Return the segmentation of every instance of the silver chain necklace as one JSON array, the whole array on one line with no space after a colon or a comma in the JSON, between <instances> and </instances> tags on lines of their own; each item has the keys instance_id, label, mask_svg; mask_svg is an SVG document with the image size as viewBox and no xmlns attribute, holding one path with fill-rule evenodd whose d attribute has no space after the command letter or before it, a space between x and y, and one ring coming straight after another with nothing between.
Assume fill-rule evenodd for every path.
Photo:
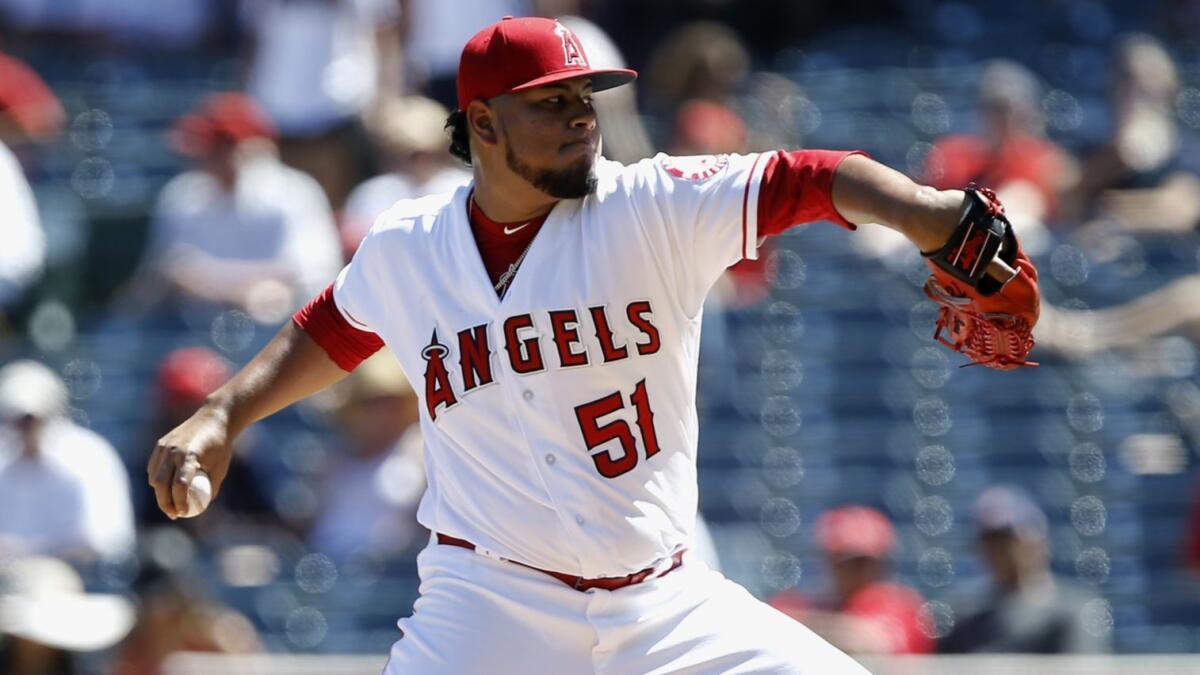
<instances>
[{"instance_id":1,"label":"silver chain necklace","mask_svg":"<svg viewBox=\"0 0 1200 675\"><path fill-rule=\"evenodd\" d=\"M495 291L502 300L512 280L531 247L536 235L531 239L522 252L514 262L510 264L505 272L501 274L494 286ZM469 204L469 213L474 210L475 205L473 194L471 194ZM524 225L527 225L534 221L529 221Z\"/></svg>"},{"instance_id":2,"label":"silver chain necklace","mask_svg":"<svg viewBox=\"0 0 1200 675\"><path fill-rule=\"evenodd\" d=\"M494 287L501 300L505 294L510 283L533 243L532 238L517 259L509 265L507 269L499 278Z\"/></svg>"}]
</instances>

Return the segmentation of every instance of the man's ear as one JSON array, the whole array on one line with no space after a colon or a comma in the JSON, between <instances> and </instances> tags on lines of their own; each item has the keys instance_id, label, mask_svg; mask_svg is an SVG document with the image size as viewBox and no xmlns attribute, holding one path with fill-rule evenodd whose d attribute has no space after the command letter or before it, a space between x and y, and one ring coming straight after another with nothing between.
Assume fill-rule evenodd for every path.
<instances>
[{"instance_id":1,"label":"man's ear","mask_svg":"<svg viewBox=\"0 0 1200 675\"><path fill-rule=\"evenodd\" d=\"M466 111L466 117L468 125L473 131L480 142L486 145L494 145L499 141L496 129L496 117L495 110L490 106L482 101L477 100L470 103Z\"/></svg>"}]
</instances>

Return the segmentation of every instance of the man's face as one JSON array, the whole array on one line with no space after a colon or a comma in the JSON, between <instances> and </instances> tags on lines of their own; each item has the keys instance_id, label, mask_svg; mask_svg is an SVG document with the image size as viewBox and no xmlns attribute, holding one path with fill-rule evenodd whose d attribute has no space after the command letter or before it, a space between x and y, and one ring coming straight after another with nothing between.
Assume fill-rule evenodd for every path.
<instances>
[{"instance_id":1,"label":"man's face","mask_svg":"<svg viewBox=\"0 0 1200 675\"><path fill-rule=\"evenodd\" d=\"M231 187L236 180L237 166L235 151L237 144L227 139L217 139L212 141L204 154L199 159L201 168L214 176L226 187Z\"/></svg>"},{"instance_id":2,"label":"man's face","mask_svg":"<svg viewBox=\"0 0 1200 675\"><path fill-rule=\"evenodd\" d=\"M979 539L982 556L998 584L1006 588L1016 587L1022 576L1045 569L1047 565L1046 546L1042 539L1028 535L1023 535L1008 529L1001 530L986 530L980 533Z\"/></svg>"},{"instance_id":3,"label":"man's face","mask_svg":"<svg viewBox=\"0 0 1200 675\"><path fill-rule=\"evenodd\" d=\"M28 414L21 414L5 421L13 430L21 441L23 456L34 457L41 453L39 439L45 421L34 415Z\"/></svg>"},{"instance_id":4,"label":"man's face","mask_svg":"<svg viewBox=\"0 0 1200 675\"><path fill-rule=\"evenodd\" d=\"M845 555L829 554L826 558L835 592L843 600L848 600L865 587L883 579L885 575L885 566L883 561L875 557L864 555Z\"/></svg>"},{"instance_id":5,"label":"man's face","mask_svg":"<svg viewBox=\"0 0 1200 675\"><path fill-rule=\"evenodd\" d=\"M498 141L504 150L507 165L514 172L548 195L562 199L581 198L595 191L596 181L593 171L600 138L592 101L591 81L587 78L577 78L531 90L502 96L493 100Z\"/></svg>"}]
</instances>

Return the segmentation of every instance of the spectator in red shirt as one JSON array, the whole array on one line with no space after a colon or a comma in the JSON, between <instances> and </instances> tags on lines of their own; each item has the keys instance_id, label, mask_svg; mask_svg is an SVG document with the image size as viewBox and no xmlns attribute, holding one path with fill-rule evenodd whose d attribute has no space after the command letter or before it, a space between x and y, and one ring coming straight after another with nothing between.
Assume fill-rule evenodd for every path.
<instances>
[{"instance_id":1,"label":"spectator in red shirt","mask_svg":"<svg viewBox=\"0 0 1200 675\"><path fill-rule=\"evenodd\" d=\"M890 575L889 556L896 543L893 527L883 514L872 508L851 505L828 511L818 519L815 529L816 542L824 552L833 586L830 598L813 601L794 590L783 591L768 600L771 605L798 620L839 648L849 653L908 654L933 652L934 641L918 628L924 600L914 589L888 580Z\"/></svg>"},{"instance_id":2,"label":"spectator in red shirt","mask_svg":"<svg viewBox=\"0 0 1200 675\"><path fill-rule=\"evenodd\" d=\"M958 186L974 182L997 189L1008 209L1036 221L1053 217L1058 206L1059 196L1076 181L1077 171L1074 160L1057 145L1045 137L1045 126L1041 105L1041 87L1036 77L1022 66L1013 62L998 60L987 65L980 76L978 102L984 128L983 134L960 134L947 136L936 141L926 160L923 179L935 187Z\"/></svg>"}]
</instances>

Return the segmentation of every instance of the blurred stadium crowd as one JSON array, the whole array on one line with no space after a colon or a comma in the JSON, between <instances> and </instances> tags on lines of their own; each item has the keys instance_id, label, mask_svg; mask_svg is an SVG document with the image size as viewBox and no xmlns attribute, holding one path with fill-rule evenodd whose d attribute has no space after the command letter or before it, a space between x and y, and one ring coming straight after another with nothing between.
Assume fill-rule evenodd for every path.
<instances>
[{"instance_id":1,"label":"blurred stadium crowd","mask_svg":"<svg viewBox=\"0 0 1200 675\"><path fill-rule=\"evenodd\" d=\"M172 651L385 653L416 594L415 553L428 539L413 518L424 484L415 398L390 356L372 358L341 386L266 420L241 439L231 478L202 518L170 522L159 513L143 471L154 440L184 418L338 271L376 216L396 200L451 188L471 176L446 153L445 123L460 46L478 29L505 14L559 16L579 34L594 66L626 63L643 73L635 87L597 95L606 155L627 162L657 153L704 154L801 147L856 148L939 188L977 181L997 189L1041 274L1045 304L1034 368L1005 374L965 368L930 339L935 307L923 298L924 262L882 227L851 233L818 223L771 241L762 264L739 263L715 288L707 307L701 369L701 499L707 554L726 574L850 652L1200 652L1200 367L1200 2L813 0L0 0L0 672L155 674Z\"/></svg>"}]
</instances>

